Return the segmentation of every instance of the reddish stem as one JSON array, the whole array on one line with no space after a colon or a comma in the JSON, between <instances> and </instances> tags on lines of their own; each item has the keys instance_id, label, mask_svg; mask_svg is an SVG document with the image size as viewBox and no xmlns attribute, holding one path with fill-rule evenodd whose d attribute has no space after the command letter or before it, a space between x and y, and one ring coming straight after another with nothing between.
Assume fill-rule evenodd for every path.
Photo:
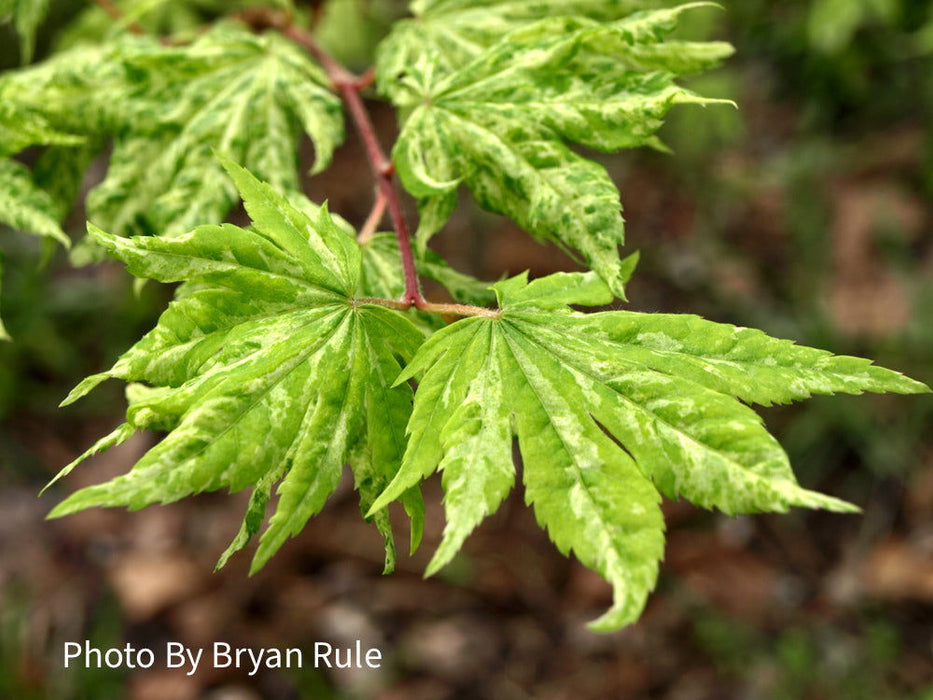
<instances>
[{"instance_id":1,"label":"reddish stem","mask_svg":"<svg viewBox=\"0 0 933 700\"><path fill-rule=\"evenodd\" d=\"M113 19L119 22L123 19L124 15L123 11L111 0L95 0L96 4L108 14ZM146 33L146 30L136 22L130 22L127 26L128 31L137 35L142 35Z\"/></svg>"},{"instance_id":2,"label":"reddish stem","mask_svg":"<svg viewBox=\"0 0 933 700\"><path fill-rule=\"evenodd\" d=\"M359 77L349 72L317 44L309 34L297 26L291 24L281 29L284 35L303 46L315 57L325 70L334 87L339 91L365 147L373 176L386 203L398 239L405 281L403 302L420 307L426 303L420 292L408 225L405 218L394 177L394 167L379 143L373 124L359 91L372 81L369 76Z\"/></svg>"},{"instance_id":3,"label":"reddish stem","mask_svg":"<svg viewBox=\"0 0 933 700\"><path fill-rule=\"evenodd\" d=\"M357 241L362 245L370 241L375 234L384 215L386 209L387 201L381 189L377 188L376 198L372 209L357 237Z\"/></svg>"},{"instance_id":4,"label":"reddish stem","mask_svg":"<svg viewBox=\"0 0 933 700\"><path fill-rule=\"evenodd\" d=\"M387 206L399 244L405 280L405 292L403 301L417 305L424 302L419 289L416 269L413 256L409 231L393 176L394 168L390 160L386 157L377 140L374 128L357 89L353 85L341 84L339 88L350 111L358 131L365 144L371 168Z\"/></svg>"},{"instance_id":5,"label":"reddish stem","mask_svg":"<svg viewBox=\"0 0 933 700\"><path fill-rule=\"evenodd\" d=\"M378 299L358 299L356 303L372 303L399 310L405 310L413 306L421 310L448 316L486 316L496 318L500 315L499 311L459 304L437 304L426 301L421 294L411 244L411 239L394 178L394 166L383 150L377 138L374 125L359 93L374 83L375 71L370 69L360 76L356 76L345 68L317 44L309 33L293 24L290 14L265 8L253 8L232 15L256 30L272 28L299 44L312 54L325 70L334 88L339 91L347 106L354 124L364 143L372 172L377 184L377 198L372 211L360 235L360 242L364 242L373 235L384 212L387 207L398 239L405 280L405 292L401 301ZM124 16L122 10L111 0L94 0L98 5L118 21ZM137 34L146 33L141 26L134 22L127 25L130 32Z\"/></svg>"},{"instance_id":6,"label":"reddish stem","mask_svg":"<svg viewBox=\"0 0 933 700\"><path fill-rule=\"evenodd\" d=\"M358 77L357 85L360 90L362 90L372 86L375 81L376 76L374 67L370 67Z\"/></svg>"},{"instance_id":7,"label":"reddish stem","mask_svg":"<svg viewBox=\"0 0 933 700\"><path fill-rule=\"evenodd\" d=\"M502 314L501 310L460 304L434 303L423 301L416 306L420 310L441 315L445 317L471 317L480 316L490 318L501 318ZM402 311L408 310L410 306L409 302L391 300L379 298L357 298L352 301L353 305L369 304L381 306L395 310Z\"/></svg>"}]
</instances>

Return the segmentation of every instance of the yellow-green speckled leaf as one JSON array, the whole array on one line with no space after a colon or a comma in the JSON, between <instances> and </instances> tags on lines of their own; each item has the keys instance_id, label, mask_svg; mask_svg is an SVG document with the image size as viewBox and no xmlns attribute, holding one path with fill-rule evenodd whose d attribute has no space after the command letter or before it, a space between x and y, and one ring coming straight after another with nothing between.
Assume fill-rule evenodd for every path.
<instances>
[{"instance_id":1,"label":"yellow-green speckled leaf","mask_svg":"<svg viewBox=\"0 0 933 700\"><path fill-rule=\"evenodd\" d=\"M61 472L63 477L83 458L122 441L140 428L167 431L166 437L142 457L131 471L106 483L77 491L52 511L52 518L95 506L125 506L136 509L206 491L254 489L243 527L221 563L259 531L273 490L280 497L253 559L254 572L317 512L337 486L345 461L350 463L365 511L394 476L404 449L404 429L411 411L412 388L390 385L400 371L399 358L410 359L424 336L402 314L352 301L360 283L361 255L356 241L321 208L314 220L288 203L286 198L229 160L224 164L239 190L254 224L250 230L229 225L200 227L178 237L117 237L92 228L92 236L136 276L184 284L153 330L127 351L109 371L87 378L65 401L71 403L111 376L132 383L126 423ZM375 521L387 542L387 569L394 563L394 548L387 519L383 513ZM420 497L414 490L402 496L414 518L420 518Z\"/></svg>"},{"instance_id":2,"label":"yellow-green speckled leaf","mask_svg":"<svg viewBox=\"0 0 933 700\"><path fill-rule=\"evenodd\" d=\"M817 393L880 391L915 393L929 391L925 385L857 358L839 356L769 337L761 332L682 316L614 311L585 314L573 311L566 304L598 305L611 296L607 285L591 274L560 274L529 282L526 274L495 284L502 316L462 320L437 333L424 343L396 382L419 379L409 428L409 442L399 473L373 506L379 509L438 469L443 473L447 522L444 539L428 569L429 574L450 561L470 532L499 505L513 485L512 436L518 437L526 499L558 548L604 576L614 587L614 605L593 627L610 630L636 620L655 581L663 546L663 522L658 505L661 494L730 513L786 511L791 505L848 512L858 509L843 501L804 489L798 484L783 449L767 431L758 415L740 400L768 403L804 398Z\"/></svg>"},{"instance_id":3,"label":"yellow-green speckled leaf","mask_svg":"<svg viewBox=\"0 0 933 700\"><path fill-rule=\"evenodd\" d=\"M400 76L426 52L436 53L443 69L449 72L463 66L511 31L548 17L561 16L577 16L603 22L618 20L655 3L636 0L455 0L422 1L416 0L410 4L414 18L397 22L391 34L380 46L378 59L382 81L394 81Z\"/></svg>"},{"instance_id":4,"label":"yellow-green speckled leaf","mask_svg":"<svg viewBox=\"0 0 933 700\"><path fill-rule=\"evenodd\" d=\"M36 185L32 174L26 166L14 160L0 158L0 224L22 231L49 238L66 246L70 246L70 241L59 224L58 209L56 203L48 193Z\"/></svg>"},{"instance_id":5,"label":"yellow-green speckled leaf","mask_svg":"<svg viewBox=\"0 0 933 700\"><path fill-rule=\"evenodd\" d=\"M302 48L275 33L255 34L240 25L220 23L185 46L163 45L153 36L119 35L102 44L79 44L31 68L5 73L0 79L0 137L7 133L0 150L12 154L33 143L74 144L86 139L99 149L111 138L114 144L104 180L89 193L87 205L90 220L117 235L178 235L198 225L221 223L237 200L236 191L213 153L233 158L281 190L299 190L298 145L303 133L310 137L316 148L315 172L325 169L344 134L340 100L330 91L325 73Z\"/></svg>"},{"instance_id":6,"label":"yellow-green speckled leaf","mask_svg":"<svg viewBox=\"0 0 933 700\"><path fill-rule=\"evenodd\" d=\"M571 143L607 152L642 145L657 145L655 134L666 112L676 103L705 101L674 84L678 74L710 67L732 50L720 43L701 44L664 41L684 9L695 6L630 14L631 4L623 3L599 13L573 15L574 2L559 11L557 4L545 3L556 16L533 23L517 22L510 33L475 51L468 60L451 63L444 52L411 27L425 23L431 11L443 11L436 22L438 31L451 20L446 3L425 7L425 17L400 27L401 37L390 37L377 68L383 90L401 109L405 122L393 153L402 183L419 201L422 214L419 238L423 241L441 226L452 211L457 186L465 184L483 207L508 216L533 235L577 252L603 277L617 296L624 297L623 267L617 249L625 240L618 190L602 165L573 151ZM488 3L489 10L515 12L516 3ZM408 46L411 58L398 65L399 43Z\"/></svg>"},{"instance_id":7,"label":"yellow-green speckled leaf","mask_svg":"<svg viewBox=\"0 0 933 700\"><path fill-rule=\"evenodd\" d=\"M237 27L218 26L188 47L153 46L149 51L138 51L126 60L132 69L146 75L147 100L154 105L117 137L106 180L88 196L89 218L118 234L149 233L172 236L204 223L220 223L236 201L236 191L213 155L214 151L238 161L280 190L299 189L297 145L301 132L309 134L316 146L316 172L325 168L344 134L339 100L328 90L326 76L301 49L273 32L257 36Z\"/></svg>"},{"instance_id":8,"label":"yellow-green speckled leaf","mask_svg":"<svg viewBox=\"0 0 933 700\"><path fill-rule=\"evenodd\" d=\"M25 165L11 159L0 157L0 225L42 237L60 243L66 247L70 247L70 240L61 227L60 220L63 215L62 208L50 194L36 183L33 175ZM9 340L9 336L0 318L0 340ZM0 269L0 286L2 286L2 269ZM2 266L2 252L0 252L0 266Z\"/></svg>"}]
</instances>

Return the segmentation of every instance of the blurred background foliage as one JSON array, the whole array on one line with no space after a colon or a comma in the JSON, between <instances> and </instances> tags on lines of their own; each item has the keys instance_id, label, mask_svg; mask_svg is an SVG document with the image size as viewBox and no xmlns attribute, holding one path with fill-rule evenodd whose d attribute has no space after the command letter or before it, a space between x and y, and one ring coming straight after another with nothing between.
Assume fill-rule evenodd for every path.
<instances>
[{"instance_id":1,"label":"blurred background foliage","mask_svg":"<svg viewBox=\"0 0 933 700\"><path fill-rule=\"evenodd\" d=\"M241 561L214 577L207 574L235 528L244 502L219 495L135 514L97 511L47 525L42 518L62 492L124 470L156 436L129 444L89 465L40 501L34 494L54 472L121 419L122 397L116 382L66 411L55 405L80 378L103 368L152 325L172 291L150 283L137 290L119 266L72 267L62 250L47 256L32 238L0 230L5 259L1 313L15 342L0 346L0 696L23 698L371 697L392 698L933 698L933 401L924 397L826 397L763 412L806 485L860 503L862 518L809 513L728 518L668 503L669 546L658 590L639 625L607 637L593 637L581 627L608 599L604 584L555 554L515 494L508 506L474 535L462 556L438 579L421 581L424 560L442 530L437 483L428 483L429 513L426 548L388 579L379 577L379 538L357 527L352 499L339 498L261 574L248 580ZM690 83L699 93L735 99L740 109L680 107L661 133L672 154L642 151L601 158L619 183L628 224L629 249L643 252L629 295L635 310L697 313L843 353L862 355L931 383L933 371L933 2L922 0L745 0L687 14L683 35L731 40L738 53L725 67ZM196 676L63 671L61 642L91 638L102 644L227 641L281 647L360 637L383 647L388 667L367 677L344 672L216 673ZM535 244L509 222L478 210L466 196L462 208L435 244L457 267L488 279L530 268L539 275L574 265L555 249ZM320 40L356 69L368 66L374 45L405 7L391 0L335 0L295 4L317 22ZM361 150L351 137L329 172L308 181L308 192L359 225L373 196ZM39 33L36 61L57 46L103 39L115 30L113 21L90 1L59 0ZM117 3L152 31L194 31L227 4L210 0L127 0ZM12 29L0 25L0 67L16 66L20 55ZM373 102L374 115L386 144L396 131L392 111ZM84 219L79 207L68 219L69 233L80 239ZM101 179L95 163L85 184Z\"/></svg>"}]
</instances>

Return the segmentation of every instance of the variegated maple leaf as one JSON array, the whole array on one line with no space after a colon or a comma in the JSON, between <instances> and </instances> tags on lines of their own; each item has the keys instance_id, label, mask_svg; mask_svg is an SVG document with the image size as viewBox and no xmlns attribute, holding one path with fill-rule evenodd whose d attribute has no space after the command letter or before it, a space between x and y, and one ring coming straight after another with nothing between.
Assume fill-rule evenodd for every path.
<instances>
[{"instance_id":1,"label":"variegated maple leaf","mask_svg":"<svg viewBox=\"0 0 933 700\"><path fill-rule=\"evenodd\" d=\"M422 218L419 233L422 243L442 226L455 207L457 186L465 184L484 208L507 215L532 234L582 254L588 266L600 274L617 296L624 297L625 268L617 252L625 237L618 191L603 166L574 152L570 143L608 152L640 145L658 145L655 135L665 113L677 102L708 102L675 85L676 75L709 67L732 51L727 44L664 41L682 11L698 4L665 10L631 13L632 3L516 3L504 1L482 3L482 11L461 2L422 3L418 20L401 24L386 41L377 69L383 91L400 107L405 122L393 154L403 185L419 199ZM533 22L529 18L561 15ZM471 44L476 31L482 38Z\"/></svg>"},{"instance_id":2,"label":"variegated maple leaf","mask_svg":"<svg viewBox=\"0 0 933 700\"><path fill-rule=\"evenodd\" d=\"M135 431L146 428L168 431L168 435L122 477L78 491L53 510L52 518L94 506L125 506L135 509L206 491L254 489L243 527L219 565L260 529L273 489L280 497L253 560L253 571L261 567L289 536L297 534L336 488L346 462L350 463L365 511L395 474L404 449L404 429L411 411L412 389L391 384L400 371L399 358L410 359L424 336L404 315L355 300L361 281L362 253L357 243L321 208L313 219L241 168L228 161L224 164L239 188L254 225L250 231L229 225L199 227L179 237L117 237L91 227L92 236L139 277L185 284L156 327L118 360L109 371L88 378L64 401L67 405L110 377L132 382L126 422L60 473L62 477L84 458L127 439ZM388 517L384 512L373 518L386 540L386 569L392 569L395 554ZM403 497L414 519L413 542L420 536L420 496L415 489Z\"/></svg>"},{"instance_id":3,"label":"variegated maple leaf","mask_svg":"<svg viewBox=\"0 0 933 700\"><path fill-rule=\"evenodd\" d=\"M664 544L660 494L730 513L786 511L791 505L851 512L857 507L799 487L783 449L764 427L759 416L740 401L768 404L805 398L813 394L879 392L917 393L929 390L922 384L859 358L841 356L772 338L760 331L709 322L694 316L621 312L577 313L566 305L602 305L613 299L609 288L592 273L559 274L528 283L526 274L494 285L502 307L500 318L478 317L457 322L429 338L396 382L418 378L407 448L399 473L371 509L372 514L438 469L442 472L447 523L444 538L428 568L430 574L449 562L470 532L501 504L513 485L512 436L517 436L522 457L525 498L561 552L573 555L612 583L614 606L591 626L605 632L636 620L654 583Z\"/></svg>"}]
</instances>

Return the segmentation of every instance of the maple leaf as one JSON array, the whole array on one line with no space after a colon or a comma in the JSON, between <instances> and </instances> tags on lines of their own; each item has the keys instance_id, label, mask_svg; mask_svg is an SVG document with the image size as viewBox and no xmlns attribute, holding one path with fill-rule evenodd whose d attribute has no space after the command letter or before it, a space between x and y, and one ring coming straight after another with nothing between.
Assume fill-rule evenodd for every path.
<instances>
[{"instance_id":1,"label":"maple leaf","mask_svg":"<svg viewBox=\"0 0 933 700\"><path fill-rule=\"evenodd\" d=\"M26 109L15 107L8 102L0 101L0 156L13 155L32 145L43 144L76 145L83 143L84 139L80 136L55 129L40 113ZM0 98L4 94L0 88Z\"/></svg>"},{"instance_id":2,"label":"maple leaf","mask_svg":"<svg viewBox=\"0 0 933 700\"><path fill-rule=\"evenodd\" d=\"M607 152L657 142L654 136L666 112L675 104L708 102L675 85L676 74L710 66L732 50L724 44L691 44L661 41L675 27L678 14L691 6L634 14L620 20L600 23L586 17L556 17L518 28L453 71L429 42L416 45L420 53L391 83L387 77L402 69L392 63L376 65L383 77L384 89L401 108L406 121L392 154L404 186L419 199L422 216L419 237L422 242L444 224L456 204L456 188L465 183L483 207L510 217L530 233L579 252L620 297L624 298L623 267L617 249L625 240L618 191L603 166L574 152L567 144L574 143ZM404 41L415 41L421 34L405 29ZM385 54L396 58L398 39Z\"/></svg>"},{"instance_id":3,"label":"maple leaf","mask_svg":"<svg viewBox=\"0 0 933 700\"><path fill-rule=\"evenodd\" d=\"M49 194L35 183L33 176L25 165L13 160L0 157L0 224L48 239L70 247L70 240L59 225L59 208ZM0 319L0 340L9 340L9 335ZM0 284L2 284L2 258L0 258Z\"/></svg>"},{"instance_id":4,"label":"maple leaf","mask_svg":"<svg viewBox=\"0 0 933 700\"><path fill-rule=\"evenodd\" d=\"M301 49L274 33L257 36L237 27L218 26L187 47L152 46L148 51L139 50L124 58L133 69L147 76L147 103L162 105L141 116L117 138L106 180L89 194L88 205L91 218L120 233L140 230L174 236L200 223L221 222L235 201L235 192L212 152L236 159L278 189L298 189L297 139L302 130L312 138L316 148L315 173L327 167L334 149L344 136L339 100L327 89L327 75Z\"/></svg>"},{"instance_id":5,"label":"maple leaf","mask_svg":"<svg viewBox=\"0 0 933 700\"><path fill-rule=\"evenodd\" d=\"M384 90L391 90L393 82L403 75L426 53L436 54L440 70L448 72L464 66L484 50L512 31L547 17L579 16L602 22L608 22L621 19L645 7L645 2L638 0L540 0L533 2L522 0L414 0L410 5L414 18L400 21L394 25L392 33L383 41L378 50L378 61Z\"/></svg>"},{"instance_id":6,"label":"maple leaf","mask_svg":"<svg viewBox=\"0 0 933 700\"><path fill-rule=\"evenodd\" d=\"M296 534L336 488L345 462L350 463L365 511L396 472L404 447L404 428L411 410L411 388L389 386L400 370L398 358L411 358L424 336L402 314L354 301L361 275L361 252L355 241L322 208L314 221L240 167L226 160L224 164L240 191L253 222L253 231L229 225L200 227L175 238L150 237L120 238L91 227L92 236L137 275L165 282L185 282L153 330L125 353L109 371L87 378L64 402L71 403L110 376L145 385L133 389L125 423L58 474L62 477L87 456L122 441L141 428L166 430L169 434L125 475L73 494L50 513L53 518L94 506L126 506L135 509L225 487L232 491L254 488L243 527L219 565L258 531L274 487L280 500L260 540L251 570L258 570L289 536ZM382 513L374 520L387 541L387 568L392 568L394 552L387 514ZM414 542L420 530L420 495L415 490L405 496L406 506L415 519Z\"/></svg>"},{"instance_id":7,"label":"maple leaf","mask_svg":"<svg viewBox=\"0 0 933 700\"><path fill-rule=\"evenodd\" d=\"M116 18L97 3L91 3L69 24L57 39L56 46L60 51L84 43L93 44L107 41L133 27L139 28L150 34L164 36L171 36L174 41L184 38L193 39L207 19L257 6L277 6L293 12L295 7L290 0L196 0L110 0L121 16Z\"/></svg>"},{"instance_id":8,"label":"maple leaf","mask_svg":"<svg viewBox=\"0 0 933 700\"><path fill-rule=\"evenodd\" d=\"M396 382L419 378L406 451L399 473L373 506L374 512L436 470L442 471L447 521L443 540L427 569L430 574L449 562L476 524L498 507L513 485L512 435L516 433L522 457L525 498L562 553L571 552L613 584L614 604L592 627L599 630L613 629L636 620L655 581L663 544L663 521L658 504L661 494L730 513L787 510L791 505L850 512L855 506L799 487L784 451L763 425L759 416L737 399L767 403L803 398L814 393L885 391L916 393L929 390L922 384L858 358L843 357L772 338L759 331L710 322L696 317L616 311L586 314L571 311L567 305L602 305L613 297L608 287L592 273L561 273L528 283L526 274L494 285L502 306L500 318L478 317L458 322L430 337Z\"/></svg>"},{"instance_id":9,"label":"maple leaf","mask_svg":"<svg viewBox=\"0 0 933 700\"><path fill-rule=\"evenodd\" d=\"M21 136L14 150L31 143L73 143L76 137L86 137L101 149L107 137L115 140L106 177L88 196L88 217L113 233L177 235L199 224L221 222L236 201L236 190L213 155L215 151L242 163L279 189L299 190L297 143L302 132L310 136L316 147L315 173L326 168L344 133L341 108L325 74L302 49L275 33L257 36L236 24L219 24L187 46L164 46L152 37L121 36L101 46L77 46L36 67L6 74L0 82L0 96L15 119L34 124L35 136Z\"/></svg>"},{"instance_id":10,"label":"maple leaf","mask_svg":"<svg viewBox=\"0 0 933 700\"><path fill-rule=\"evenodd\" d=\"M26 131L22 136L4 140L4 147L13 152L33 143L58 143L59 134L70 134L71 138L113 134L142 118L154 108L140 93L139 88L127 74L126 67L121 58L140 50L148 50L157 43L154 38L123 35L107 43L89 46L79 46L67 51L55 54L39 64L4 73L0 78L0 102L4 120L13 132ZM21 139L32 129L47 132L44 138L31 138L27 143ZM21 130L20 124L32 124Z\"/></svg>"},{"instance_id":11,"label":"maple leaf","mask_svg":"<svg viewBox=\"0 0 933 700\"><path fill-rule=\"evenodd\" d=\"M32 174L26 166L14 160L0 158L0 222L12 228L31 233L54 240L66 247L70 245L70 240L59 225L58 208L52 197L35 183Z\"/></svg>"}]
</instances>

